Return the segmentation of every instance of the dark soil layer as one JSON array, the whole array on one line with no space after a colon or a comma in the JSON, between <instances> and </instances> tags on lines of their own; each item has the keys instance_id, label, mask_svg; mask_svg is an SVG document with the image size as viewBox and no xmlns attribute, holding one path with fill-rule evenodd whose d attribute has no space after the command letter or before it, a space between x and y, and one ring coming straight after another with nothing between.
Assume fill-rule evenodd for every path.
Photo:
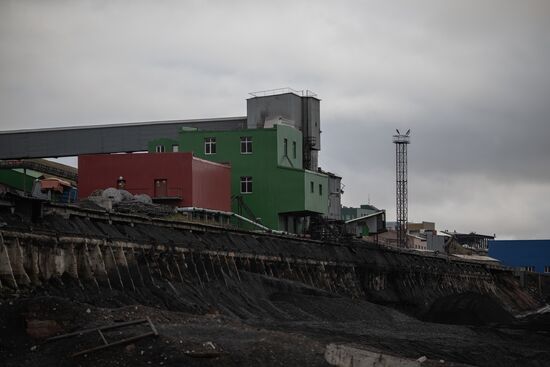
<instances>
[{"instance_id":1,"label":"dark soil layer","mask_svg":"<svg viewBox=\"0 0 550 367\"><path fill-rule=\"evenodd\" d=\"M327 343L352 343L357 347L415 359L424 355L431 359L447 361L442 366L458 363L482 366L547 366L550 359L550 328L532 328L530 320L526 319L516 322L504 314L489 301L472 295L464 295L465 303L476 307L459 307L463 320L474 322L480 317L495 313L499 326L464 326L422 322L390 308L365 301L339 296L293 282L243 272L240 283L229 278L209 283L205 288L158 280L158 286L125 293L117 291L85 292L67 279L61 279L20 298L3 297L0 307L0 366L7 366L192 366L327 366L323 356ZM69 355L101 343L98 334L93 333L79 337L44 343L47 336L147 317L151 317L159 332L159 337L143 339L127 346L119 346L74 358ZM105 333L110 341L147 332L145 325ZM442 300L434 310L440 310L445 317L453 308L447 305L462 305L460 295L454 302ZM545 317L538 315L536 321Z\"/></svg>"},{"instance_id":2,"label":"dark soil layer","mask_svg":"<svg viewBox=\"0 0 550 367\"><path fill-rule=\"evenodd\" d=\"M428 312L422 317L425 321L449 324L479 325L483 325L501 323L510 323L514 321L514 317L502 307L498 301L489 296L468 292L469 293L457 294L443 297L435 301Z\"/></svg>"}]
</instances>

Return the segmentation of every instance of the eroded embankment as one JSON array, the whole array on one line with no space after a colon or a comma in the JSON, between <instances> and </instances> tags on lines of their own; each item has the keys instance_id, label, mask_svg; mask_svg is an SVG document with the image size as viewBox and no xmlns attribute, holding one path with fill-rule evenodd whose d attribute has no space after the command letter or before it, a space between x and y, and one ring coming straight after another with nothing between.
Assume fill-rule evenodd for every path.
<instances>
[{"instance_id":1,"label":"eroded embankment","mask_svg":"<svg viewBox=\"0 0 550 367\"><path fill-rule=\"evenodd\" d=\"M547 337L528 331L424 323L390 308L365 301L318 290L298 282L242 271L240 279L223 275L221 279L213 279L204 287L155 277L156 286L137 287L135 291L100 288L95 290L83 289L73 277L52 278L48 284L34 289L30 297L23 297L0 303L0 364L7 366L93 366L150 365L183 366L328 366L323 356L328 344L353 345L359 348L412 359L427 355L438 366L457 366L456 362L482 366L544 366L549 357ZM113 348L76 359L71 354L97 345L101 342L95 334L43 344L45 337L146 317L151 317L159 332L159 338L141 340L127 347ZM213 352L204 346L210 343L216 345L215 354L210 358L198 358L188 351ZM106 336L110 342L148 330L130 330L121 335L111 333Z\"/></svg>"},{"instance_id":2,"label":"eroded embankment","mask_svg":"<svg viewBox=\"0 0 550 367\"><path fill-rule=\"evenodd\" d=\"M499 329L426 323L375 302L393 306L413 314L422 314L429 309L444 320L455 305L480 304L482 313L491 313L485 306L500 310L501 319L490 317L492 322L508 322L510 317L500 306L514 312L535 307L537 301L519 288L511 273L481 265L401 252L362 243L328 244L285 237L236 232L198 225L92 212L53 206L46 215L32 222L8 212L0 212L0 271L0 364L8 366L67 365L97 366L147 365L233 366L250 365L325 366L325 347L331 343L355 344L362 348L415 359L424 355L447 367L448 361L487 366L544 366L549 356L545 330ZM75 361L70 354L98 344L97 335L41 344L48 336L145 317L153 319L159 331L159 339L138 341L124 349L114 348ZM216 345L216 356L211 359L194 358L188 351L203 348L208 341ZM466 316L466 322L484 323ZM121 335L108 335L115 340Z\"/></svg>"},{"instance_id":3,"label":"eroded embankment","mask_svg":"<svg viewBox=\"0 0 550 367\"><path fill-rule=\"evenodd\" d=\"M31 223L21 216L3 212L0 218L5 224L0 230L0 287L6 291L18 290L23 291L45 284L71 282L91 293L104 289L116 290L134 297L145 289L158 290L158 279L193 288L207 288L212 281L240 281L243 272L265 275L277 279L296 281L318 290L393 306L416 315L426 312L435 300L452 295L470 292L493 297L508 310L514 312L535 308L537 301L519 288L510 272L473 263L450 261L446 258L402 252L360 242L352 242L345 244L331 244L286 237L229 231L214 227L150 219L126 215L112 215L67 207L49 206L42 217Z\"/></svg>"}]
</instances>

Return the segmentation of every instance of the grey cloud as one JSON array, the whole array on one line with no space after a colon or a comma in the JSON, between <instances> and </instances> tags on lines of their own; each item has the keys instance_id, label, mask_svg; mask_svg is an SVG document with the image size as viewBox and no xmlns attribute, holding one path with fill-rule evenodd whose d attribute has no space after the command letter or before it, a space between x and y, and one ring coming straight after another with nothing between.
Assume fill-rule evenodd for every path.
<instances>
[{"instance_id":1,"label":"grey cloud","mask_svg":"<svg viewBox=\"0 0 550 367\"><path fill-rule=\"evenodd\" d=\"M245 99L250 91L288 86L313 89L322 97L323 149L320 156L322 167L341 173L347 186L344 203L356 205L366 201L369 195L375 205L387 208L391 220L394 203L394 148L390 141L394 128L412 128L413 134L409 151L410 171L410 214L417 220L433 220L451 229L501 233L509 237L550 236L543 224L548 217L549 204L535 198L547 194L550 183L550 118L550 74L546 71L550 62L550 4L546 1L433 1L414 2L306 2L284 1L265 3L246 1L204 3L200 1L128 2L9 1L0 3L0 130L81 124L237 115L245 115ZM502 217L508 204L524 211L527 222L515 216Z\"/></svg>"}]
</instances>

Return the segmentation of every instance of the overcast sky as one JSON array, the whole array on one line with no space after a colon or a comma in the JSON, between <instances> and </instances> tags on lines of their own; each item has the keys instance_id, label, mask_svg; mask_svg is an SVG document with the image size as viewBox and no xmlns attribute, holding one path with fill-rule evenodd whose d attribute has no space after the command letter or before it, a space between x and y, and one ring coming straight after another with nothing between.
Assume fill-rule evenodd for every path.
<instances>
[{"instance_id":1,"label":"overcast sky","mask_svg":"<svg viewBox=\"0 0 550 367\"><path fill-rule=\"evenodd\" d=\"M387 210L389 220L395 220L395 149L391 139L395 128L412 130L409 151L409 220L414 221L435 221L438 229L497 234L497 238L550 238L550 1L337 1L21 1L0 1L0 130L172 119L246 115L247 92L284 87L315 90L321 99L322 149L319 162L324 169L341 174L346 185L342 203L355 206L367 202Z\"/></svg>"}]
</instances>

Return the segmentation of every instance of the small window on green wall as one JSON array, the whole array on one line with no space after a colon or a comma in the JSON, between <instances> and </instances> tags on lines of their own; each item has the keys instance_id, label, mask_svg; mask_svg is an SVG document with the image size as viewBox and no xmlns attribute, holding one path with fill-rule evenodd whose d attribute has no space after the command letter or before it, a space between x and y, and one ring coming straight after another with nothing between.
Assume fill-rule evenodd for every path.
<instances>
[{"instance_id":1,"label":"small window on green wall","mask_svg":"<svg viewBox=\"0 0 550 367\"><path fill-rule=\"evenodd\" d=\"M314 193L314 183L312 180L310 183L310 192L313 193Z\"/></svg>"},{"instance_id":2,"label":"small window on green wall","mask_svg":"<svg viewBox=\"0 0 550 367\"><path fill-rule=\"evenodd\" d=\"M208 137L204 139L204 153L208 155L211 154L215 154L216 152L216 138L214 137Z\"/></svg>"},{"instance_id":3,"label":"small window on green wall","mask_svg":"<svg viewBox=\"0 0 550 367\"><path fill-rule=\"evenodd\" d=\"M252 137L240 137L240 150L241 154L251 154L252 152Z\"/></svg>"},{"instance_id":4,"label":"small window on green wall","mask_svg":"<svg viewBox=\"0 0 550 367\"><path fill-rule=\"evenodd\" d=\"M322 184L319 184L319 195L322 196L322 191L323 187Z\"/></svg>"},{"instance_id":5,"label":"small window on green wall","mask_svg":"<svg viewBox=\"0 0 550 367\"><path fill-rule=\"evenodd\" d=\"M297 157L297 145L295 141L293 141L293 158L296 159Z\"/></svg>"},{"instance_id":6,"label":"small window on green wall","mask_svg":"<svg viewBox=\"0 0 550 367\"><path fill-rule=\"evenodd\" d=\"M284 156L288 156L288 139L286 138L284 138Z\"/></svg>"},{"instance_id":7,"label":"small window on green wall","mask_svg":"<svg viewBox=\"0 0 550 367\"><path fill-rule=\"evenodd\" d=\"M252 193L252 177L250 176L241 176L240 179L241 189L241 193Z\"/></svg>"}]
</instances>

